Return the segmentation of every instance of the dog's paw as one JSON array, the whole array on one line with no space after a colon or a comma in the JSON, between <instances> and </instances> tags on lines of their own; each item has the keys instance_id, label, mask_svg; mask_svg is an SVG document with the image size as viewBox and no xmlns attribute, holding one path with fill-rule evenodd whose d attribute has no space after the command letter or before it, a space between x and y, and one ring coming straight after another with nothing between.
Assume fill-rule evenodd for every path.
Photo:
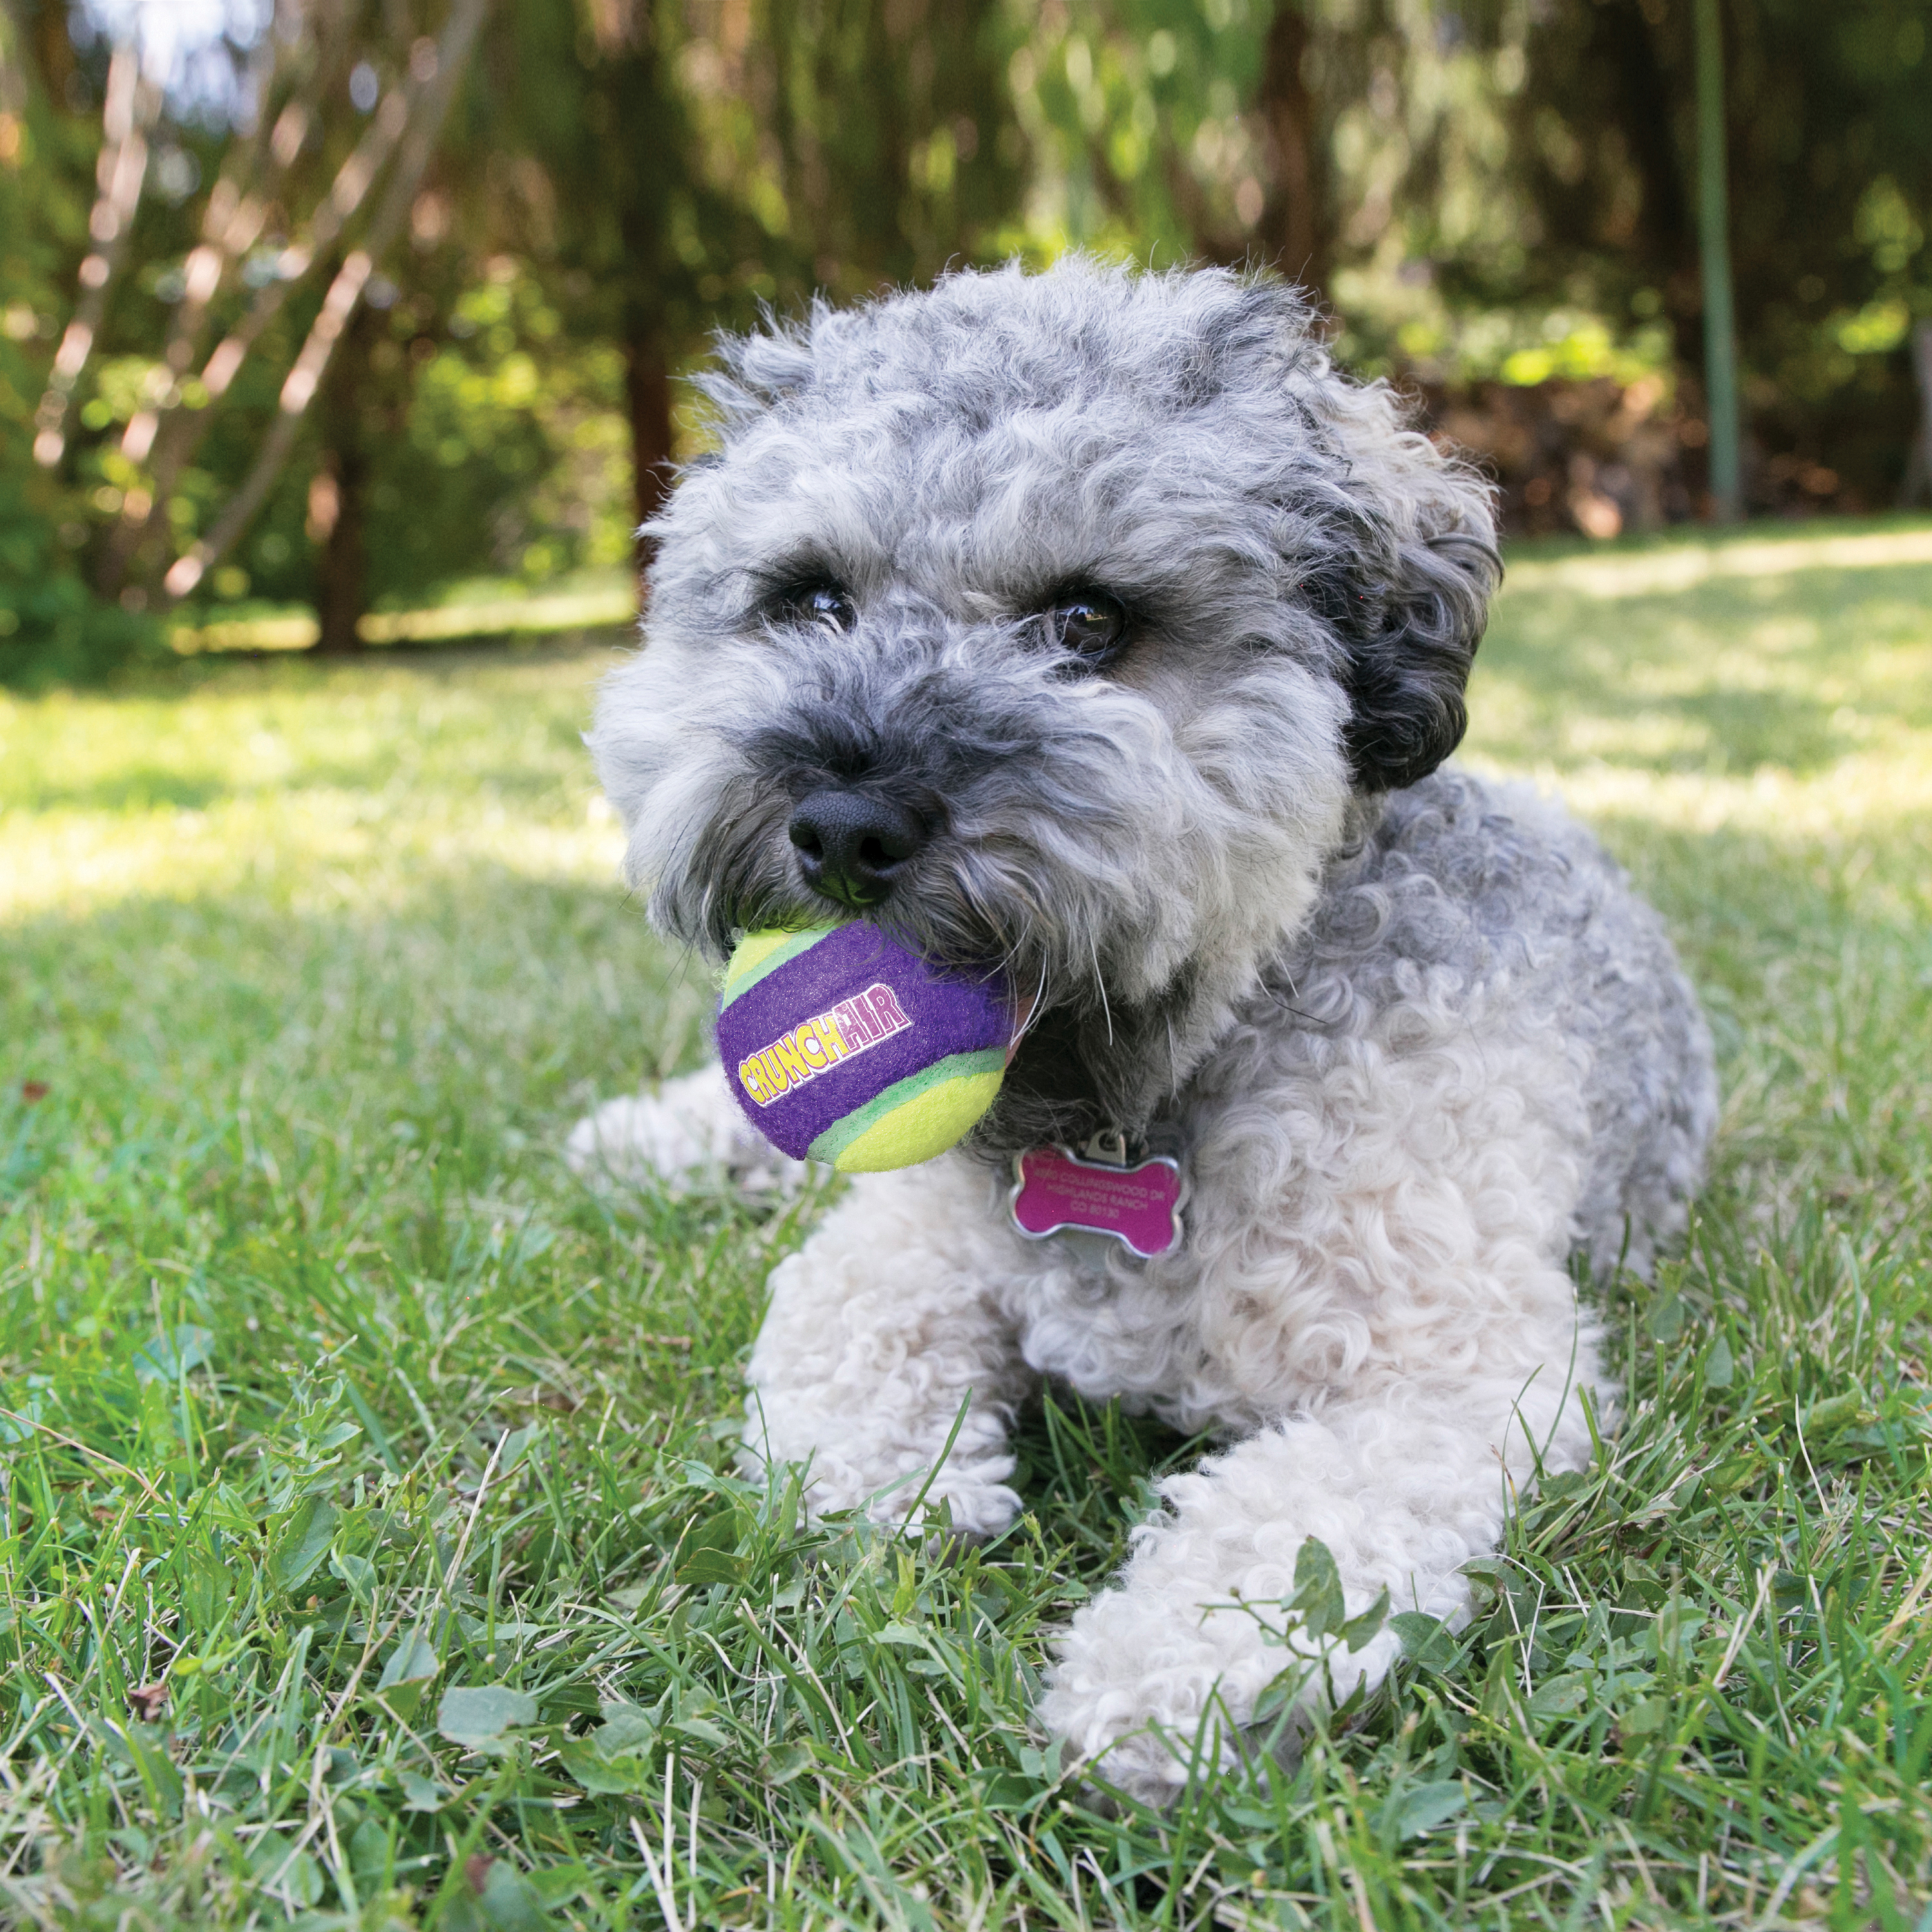
<instances>
[{"instance_id":1,"label":"dog's paw","mask_svg":"<svg viewBox=\"0 0 1932 1932\"><path fill-rule=\"evenodd\" d=\"M788 1464L798 1466L804 1475L802 1498L808 1520L841 1517L860 1518L879 1528L898 1528L916 1510L919 1525L932 1533L938 1547L967 1546L988 1541L1010 1528L1022 1510L1022 1499L1007 1480L1015 1466L1010 1454L997 1453L952 1458L928 1480L929 1467L912 1454L839 1439L836 1431L822 1430L815 1442L786 1424L794 1418L766 1414L756 1394L748 1400L746 1432L736 1454L740 1471L749 1480L778 1481Z\"/></svg>"},{"instance_id":2,"label":"dog's paw","mask_svg":"<svg viewBox=\"0 0 1932 1932\"><path fill-rule=\"evenodd\" d=\"M906 1523L916 1507L918 1526L931 1534L935 1549L964 1549L992 1540L1016 1521L1023 1504L1018 1492L1003 1482L963 1472L926 1486L923 1471L873 1483L842 1472L822 1480L814 1469L804 1492L807 1515L814 1522L840 1514L857 1516L880 1528L896 1529ZM755 1458L746 1457L747 1466L754 1466Z\"/></svg>"},{"instance_id":3,"label":"dog's paw","mask_svg":"<svg viewBox=\"0 0 1932 1932\"><path fill-rule=\"evenodd\" d=\"M732 1102L718 1070L714 1067L665 1082L658 1093L626 1096L608 1102L578 1122L566 1143L565 1157L572 1170L594 1185L656 1184L674 1196L694 1192L734 1191L746 1195L781 1195L797 1191L808 1178L809 1167L780 1153L753 1130Z\"/></svg>"},{"instance_id":4,"label":"dog's paw","mask_svg":"<svg viewBox=\"0 0 1932 1932\"><path fill-rule=\"evenodd\" d=\"M1242 1756L1239 1730L1246 1715L1215 1670L1204 1666L1183 1627L1162 1635L1144 1628L1138 1618L1123 1616L1122 1592L1110 1592L1080 1613L1061 1643L1037 1712L1048 1733L1064 1743L1067 1762L1078 1764L1104 1785L1144 1805L1163 1809L1178 1799L1192 1775L1232 1769Z\"/></svg>"},{"instance_id":5,"label":"dog's paw","mask_svg":"<svg viewBox=\"0 0 1932 1932\"><path fill-rule=\"evenodd\" d=\"M1384 1630L1356 1653L1327 1642L1314 1649L1265 1640L1262 1624L1232 1607L1204 1612L1202 1605L1130 1587L1106 1591L1078 1613L1061 1642L1039 1711L1043 1724L1100 1782L1155 1808L1172 1804L1192 1778L1218 1775L1266 1753L1292 1764L1323 1709L1364 1682L1378 1683L1400 1649L1398 1640Z\"/></svg>"}]
</instances>

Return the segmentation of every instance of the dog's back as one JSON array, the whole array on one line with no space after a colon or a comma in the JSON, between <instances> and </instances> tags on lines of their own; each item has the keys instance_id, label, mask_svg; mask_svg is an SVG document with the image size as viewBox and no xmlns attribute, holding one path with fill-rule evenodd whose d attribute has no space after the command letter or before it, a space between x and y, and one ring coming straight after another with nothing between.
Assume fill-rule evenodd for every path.
<instances>
[{"instance_id":1,"label":"dog's back","mask_svg":"<svg viewBox=\"0 0 1932 1932\"><path fill-rule=\"evenodd\" d=\"M1322 998L1319 982L1346 988L1350 1002L1383 1010L1429 998L1424 982L1437 975L1438 994L1489 1009L1488 1024L1534 1030L1563 1042L1588 1120L1582 1184L1573 1218L1573 1240L1599 1273L1620 1262L1647 1276L1658 1250L1682 1231L1718 1114L1718 1095L1710 1034L1660 919L1588 832L1555 802L1521 784L1498 784L1451 766L1388 797L1364 843L1335 866L1309 928L1273 978L1302 1010Z\"/></svg>"}]
</instances>

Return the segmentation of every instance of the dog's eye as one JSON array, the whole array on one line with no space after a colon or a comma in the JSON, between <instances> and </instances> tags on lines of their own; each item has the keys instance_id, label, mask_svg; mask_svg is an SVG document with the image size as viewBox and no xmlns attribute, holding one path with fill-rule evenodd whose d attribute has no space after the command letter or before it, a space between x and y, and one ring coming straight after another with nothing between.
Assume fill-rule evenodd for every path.
<instances>
[{"instance_id":1,"label":"dog's eye","mask_svg":"<svg viewBox=\"0 0 1932 1932\"><path fill-rule=\"evenodd\" d=\"M838 585L821 582L799 586L784 593L780 604L784 616L792 622L808 624L824 622L842 631L849 630L856 621L856 608L849 595Z\"/></svg>"},{"instance_id":2,"label":"dog's eye","mask_svg":"<svg viewBox=\"0 0 1932 1932\"><path fill-rule=\"evenodd\" d=\"M1095 664L1106 662L1118 652L1124 639L1127 627L1126 612L1118 602L1104 593L1081 593L1066 597L1044 614L1048 634L1058 648Z\"/></svg>"}]
</instances>

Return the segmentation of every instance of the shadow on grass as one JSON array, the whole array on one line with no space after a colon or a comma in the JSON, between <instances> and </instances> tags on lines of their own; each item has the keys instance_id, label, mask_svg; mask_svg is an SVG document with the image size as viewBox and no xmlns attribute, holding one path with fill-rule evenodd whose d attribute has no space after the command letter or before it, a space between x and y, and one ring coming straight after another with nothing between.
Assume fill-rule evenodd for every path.
<instances>
[{"instance_id":1,"label":"shadow on grass","mask_svg":"<svg viewBox=\"0 0 1932 1932\"><path fill-rule=\"evenodd\" d=\"M1626 688L1608 670L1592 676L1580 656L1566 658L1555 675L1526 674L1520 660L1486 665L1516 682L1522 712L1504 736L1492 733L1483 748L1520 764L1575 758L1576 727L1587 724L1589 751L1601 750L1618 764L1661 775L1746 776L1769 767L1804 776L1819 772L1861 748L1858 736L1830 708L1811 698L1774 689L1718 688L1672 694L1668 699ZM1478 682L1471 701L1480 716L1484 693Z\"/></svg>"}]
</instances>

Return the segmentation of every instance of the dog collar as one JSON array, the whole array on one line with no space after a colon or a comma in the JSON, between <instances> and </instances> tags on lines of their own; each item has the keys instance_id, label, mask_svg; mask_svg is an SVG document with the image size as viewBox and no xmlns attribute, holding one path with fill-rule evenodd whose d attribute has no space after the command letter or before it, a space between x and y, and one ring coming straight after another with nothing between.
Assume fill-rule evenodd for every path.
<instances>
[{"instance_id":1,"label":"dog collar","mask_svg":"<svg viewBox=\"0 0 1932 1932\"><path fill-rule=\"evenodd\" d=\"M1016 1156L1009 1209L1016 1229L1027 1239L1042 1240L1064 1232L1114 1237L1141 1259L1152 1259L1176 1251L1184 1239L1181 1212L1188 1188L1180 1160L1165 1154L1131 1157L1124 1133L1115 1129L1096 1134L1078 1150L1056 1143L1030 1149Z\"/></svg>"}]
</instances>

